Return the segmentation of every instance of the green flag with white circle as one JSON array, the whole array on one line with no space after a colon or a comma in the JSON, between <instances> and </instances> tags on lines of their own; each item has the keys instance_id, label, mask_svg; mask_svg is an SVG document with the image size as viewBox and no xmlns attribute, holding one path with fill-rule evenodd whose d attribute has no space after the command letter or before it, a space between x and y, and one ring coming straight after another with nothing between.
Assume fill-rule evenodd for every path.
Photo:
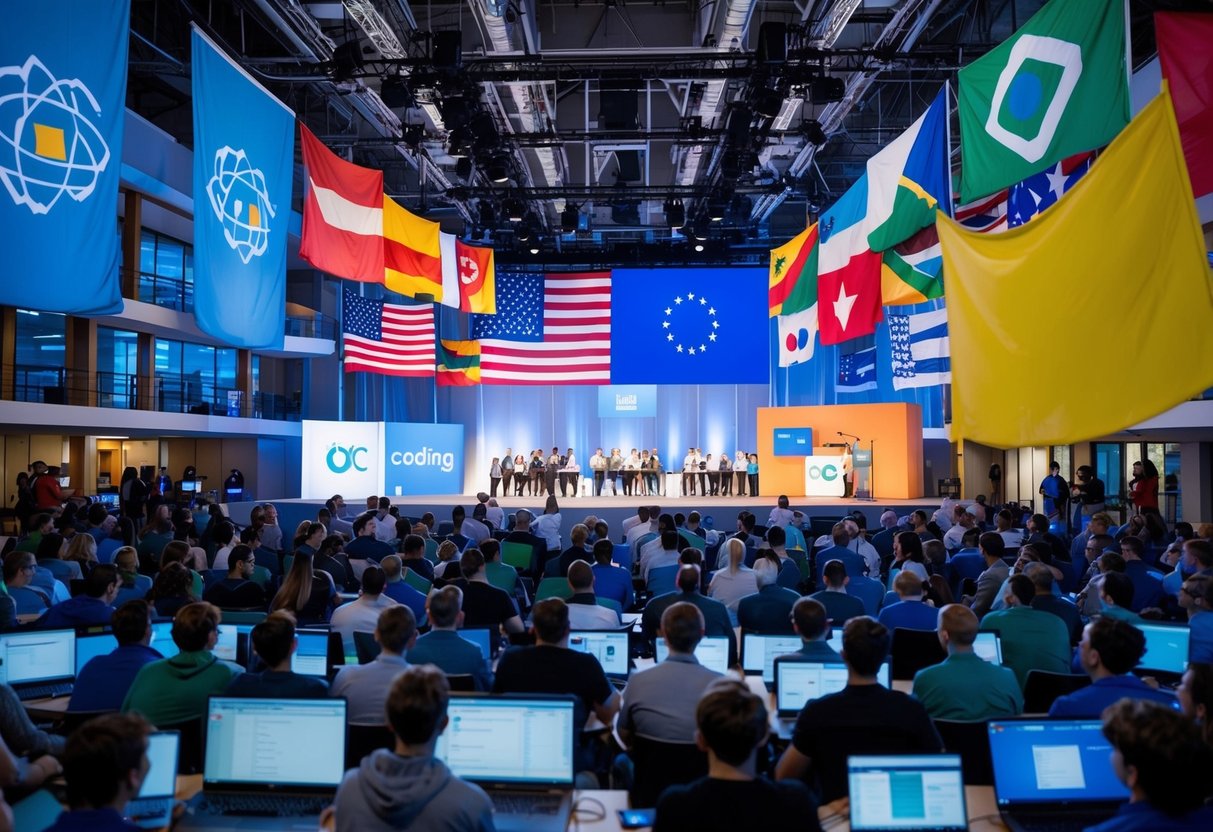
<instances>
[{"instance_id":1,"label":"green flag with white circle","mask_svg":"<svg viewBox=\"0 0 1213 832\"><path fill-rule=\"evenodd\" d=\"M1126 33L1124 0L1052 0L1009 39L959 72L959 106L962 160L961 193L962 203L988 195L1045 169L1064 158L1108 144L1129 122L1130 112L1126 58Z\"/></svg>"}]
</instances>

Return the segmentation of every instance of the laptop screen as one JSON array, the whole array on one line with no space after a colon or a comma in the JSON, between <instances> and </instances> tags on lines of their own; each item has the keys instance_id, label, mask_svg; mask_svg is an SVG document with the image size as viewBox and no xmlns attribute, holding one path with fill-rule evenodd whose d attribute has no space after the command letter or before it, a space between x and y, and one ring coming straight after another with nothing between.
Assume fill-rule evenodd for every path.
<instances>
[{"instance_id":1,"label":"laptop screen","mask_svg":"<svg viewBox=\"0 0 1213 832\"><path fill-rule=\"evenodd\" d=\"M607 676L627 677L629 669L628 633L613 631L571 631L568 645L571 649L592 654L597 658Z\"/></svg>"},{"instance_id":2,"label":"laptop screen","mask_svg":"<svg viewBox=\"0 0 1213 832\"><path fill-rule=\"evenodd\" d=\"M1050 803L1123 801L1129 797L1127 789L1115 776L1110 761L1111 747L1103 735L1100 721L1037 720L991 721L988 727L997 802L1001 806Z\"/></svg>"},{"instance_id":3,"label":"laptop screen","mask_svg":"<svg viewBox=\"0 0 1213 832\"><path fill-rule=\"evenodd\" d=\"M777 709L780 715L797 714L807 702L841 690L847 685L848 672L845 664L837 664L791 661L780 661L775 664L776 681ZM878 672L877 677L880 684L886 688L890 687L891 665L886 661Z\"/></svg>"},{"instance_id":4,"label":"laptop screen","mask_svg":"<svg viewBox=\"0 0 1213 832\"><path fill-rule=\"evenodd\" d=\"M343 699L254 699L227 697L210 697L208 705L204 770L206 784L271 790L282 786L309 786L336 790L344 773L347 702Z\"/></svg>"},{"instance_id":5,"label":"laptop screen","mask_svg":"<svg viewBox=\"0 0 1213 832\"><path fill-rule=\"evenodd\" d=\"M482 628L480 629L461 629L457 631L458 635L462 638L475 644L480 648L482 656L486 661L490 658L491 652L490 630Z\"/></svg>"},{"instance_id":6,"label":"laptop screen","mask_svg":"<svg viewBox=\"0 0 1213 832\"><path fill-rule=\"evenodd\" d=\"M848 758L848 772L850 803L850 827L854 830L967 830L964 784L963 784L960 755L936 754L928 755L853 756Z\"/></svg>"},{"instance_id":7,"label":"laptop screen","mask_svg":"<svg viewBox=\"0 0 1213 832\"><path fill-rule=\"evenodd\" d=\"M973 646L975 654L980 658L992 664L1002 664L1002 659L1000 637L996 632L979 632Z\"/></svg>"},{"instance_id":8,"label":"laptop screen","mask_svg":"<svg viewBox=\"0 0 1213 832\"><path fill-rule=\"evenodd\" d=\"M217 640L212 652L215 657L223 661L238 662L238 638L239 632L238 625L230 624L219 624Z\"/></svg>"},{"instance_id":9,"label":"laptop screen","mask_svg":"<svg viewBox=\"0 0 1213 832\"><path fill-rule=\"evenodd\" d=\"M75 658L77 676L86 663L94 657L108 654L118 647L116 636L109 632L97 634L78 635L76 639ZM171 636L172 621L161 621L152 623L153 636L150 646L166 658L176 655L179 651Z\"/></svg>"},{"instance_id":10,"label":"laptop screen","mask_svg":"<svg viewBox=\"0 0 1213 832\"><path fill-rule=\"evenodd\" d=\"M1189 653L1190 631L1187 626L1138 623L1137 627L1146 637L1146 651L1138 665L1139 669L1181 674L1187 669Z\"/></svg>"},{"instance_id":11,"label":"laptop screen","mask_svg":"<svg viewBox=\"0 0 1213 832\"><path fill-rule=\"evenodd\" d=\"M0 682L12 685L75 678L75 650L76 634L74 630L47 630L43 631L15 633L0 636Z\"/></svg>"},{"instance_id":12,"label":"laptop screen","mask_svg":"<svg viewBox=\"0 0 1213 832\"><path fill-rule=\"evenodd\" d=\"M750 675L761 673L764 682L770 684L774 682L774 662L776 657L797 652L802 648L802 639L798 636L776 635L765 635L746 633L743 638L742 651L742 660L743 670Z\"/></svg>"},{"instance_id":13,"label":"laptop screen","mask_svg":"<svg viewBox=\"0 0 1213 832\"><path fill-rule=\"evenodd\" d=\"M471 696L452 694L448 706L448 725L436 743L435 756L445 762L456 776L479 782L536 785L572 785L574 776L573 746L576 727L574 723L574 703L573 699Z\"/></svg>"},{"instance_id":14,"label":"laptop screen","mask_svg":"<svg viewBox=\"0 0 1213 832\"><path fill-rule=\"evenodd\" d=\"M150 766L136 798L167 798L175 796L178 761L179 735L176 731L151 733L148 738L148 749L147 754Z\"/></svg>"},{"instance_id":15,"label":"laptop screen","mask_svg":"<svg viewBox=\"0 0 1213 832\"><path fill-rule=\"evenodd\" d=\"M703 637L697 646L694 654L701 665L722 674L728 672L728 638L720 636ZM657 662L664 661L670 651L663 638L657 638L656 643L656 650L655 657Z\"/></svg>"},{"instance_id":16,"label":"laptop screen","mask_svg":"<svg viewBox=\"0 0 1213 832\"><path fill-rule=\"evenodd\" d=\"M328 653L329 631L318 631L296 630L297 648L291 660L291 668L292 672L303 675L322 677L327 676L328 668Z\"/></svg>"}]
</instances>

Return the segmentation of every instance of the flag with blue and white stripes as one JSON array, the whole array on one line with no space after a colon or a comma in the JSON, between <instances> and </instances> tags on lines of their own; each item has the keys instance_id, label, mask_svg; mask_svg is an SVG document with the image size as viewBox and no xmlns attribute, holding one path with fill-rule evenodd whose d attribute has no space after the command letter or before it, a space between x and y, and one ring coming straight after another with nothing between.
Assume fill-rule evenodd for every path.
<instances>
[{"instance_id":1,"label":"flag with blue and white stripes","mask_svg":"<svg viewBox=\"0 0 1213 832\"><path fill-rule=\"evenodd\" d=\"M887 315L890 338L894 390L903 390L909 388L934 386L951 382L950 363L950 348L947 327L946 307L911 315Z\"/></svg>"}]
</instances>

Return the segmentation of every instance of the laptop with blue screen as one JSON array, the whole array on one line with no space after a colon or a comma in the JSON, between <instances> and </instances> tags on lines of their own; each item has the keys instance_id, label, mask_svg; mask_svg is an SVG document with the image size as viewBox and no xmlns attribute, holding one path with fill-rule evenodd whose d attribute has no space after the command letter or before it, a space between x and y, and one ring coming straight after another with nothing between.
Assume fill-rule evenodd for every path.
<instances>
[{"instance_id":1,"label":"laptop with blue screen","mask_svg":"<svg viewBox=\"0 0 1213 832\"><path fill-rule=\"evenodd\" d=\"M486 661L490 659L491 653L491 638L490 631L486 628L474 628L472 629L460 629L456 632L460 637L477 645L480 649L482 655Z\"/></svg>"},{"instance_id":2,"label":"laptop with blue screen","mask_svg":"<svg viewBox=\"0 0 1213 832\"><path fill-rule=\"evenodd\" d=\"M202 793L191 802L190 811L181 828L215 830L244 829L317 829L317 815L332 802L344 773L347 709L345 699L260 699L214 696L209 699L204 729L205 747Z\"/></svg>"},{"instance_id":3,"label":"laptop with blue screen","mask_svg":"<svg viewBox=\"0 0 1213 832\"><path fill-rule=\"evenodd\" d=\"M569 643L570 649L592 654L596 657L604 672L610 679L626 680L629 674L629 662L628 633L623 631L575 631L570 632Z\"/></svg>"},{"instance_id":4,"label":"laptop with blue screen","mask_svg":"<svg viewBox=\"0 0 1213 832\"><path fill-rule=\"evenodd\" d=\"M1082 829L1106 820L1129 798L1129 792L1117 778L1111 766L1111 748L1097 720L1017 720L989 722L988 731L994 775L996 804L1009 829L1026 831L1053 828L1063 825L1068 828Z\"/></svg>"},{"instance_id":5,"label":"laptop with blue screen","mask_svg":"<svg viewBox=\"0 0 1213 832\"><path fill-rule=\"evenodd\" d=\"M0 635L0 683L7 683L22 701L70 694L73 690L76 668L75 658L76 632L70 629L16 632Z\"/></svg>"},{"instance_id":6,"label":"laptop with blue screen","mask_svg":"<svg viewBox=\"0 0 1213 832\"><path fill-rule=\"evenodd\" d=\"M575 701L574 697L452 694L448 706L448 726L438 738L434 752L457 776L480 785L494 804L494 825L499 832L564 832L569 822L574 784Z\"/></svg>"},{"instance_id":7,"label":"laptop with blue screen","mask_svg":"<svg viewBox=\"0 0 1213 832\"><path fill-rule=\"evenodd\" d=\"M126 818L141 828L158 829L168 827L175 799L180 736L176 731L150 733L148 737L148 751L149 768L137 796L126 805Z\"/></svg>"},{"instance_id":8,"label":"laptop with blue screen","mask_svg":"<svg viewBox=\"0 0 1213 832\"><path fill-rule=\"evenodd\" d=\"M701 639L697 646L694 654L701 665L722 674L727 673L728 669L728 638L719 636L709 636ZM669 654L669 649L663 638L658 638L656 642L655 658L657 662L665 661Z\"/></svg>"},{"instance_id":9,"label":"laptop with blue screen","mask_svg":"<svg viewBox=\"0 0 1213 832\"><path fill-rule=\"evenodd\" d=\"M1154 623L1137 623L1137 627L1146 637L1146 650L1136 670L1179 676L1187 670L1190 646L1190 628L1185 625L1158 624Z\"/></svg>"},{"instance_id":10,"label":"laptop with blue screen","mask_svg":"<svg viewBox=\"0 0 1213 832\"><path fill-rule=\"evenodd\" d=\"M907 830L941 832L963 832L968 826L960 755L931 754L927 755L894 755L852 756L848 758L848 779L850 803L850 828L859 832L902 832Z\"/></svg>"}]
</instances>

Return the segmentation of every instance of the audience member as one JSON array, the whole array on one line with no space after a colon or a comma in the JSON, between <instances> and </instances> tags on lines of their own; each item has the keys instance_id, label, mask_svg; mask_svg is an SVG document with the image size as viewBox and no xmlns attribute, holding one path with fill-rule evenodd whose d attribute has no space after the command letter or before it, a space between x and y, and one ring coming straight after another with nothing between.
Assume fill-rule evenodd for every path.
<instances>
[{"instance_id":1,"label":"audience member","mask_svg":"<svg viewBox=\"0 0 1213 832\"><path fill-rule=\"evenodd\" d=\"M976 595L962 600L980 618L988 613L997 597L998 592L1010 573L1010 569L1004 560L1005 543L1002 537L994 532L986 532L979 537L979 551L985 561L986 567L978 577Z\"/></svg>"},{"instance_id":2,"label":"audience member","mask_svg":"<svg viewBox=\"0 0 1213 832\"><path fill-rule=\"evenodd\" d=\"M605 535L595 542L593 549L594 562L592 569L594 573L596 594L604 598L608 598L619 603L622 611L626 612L634 605L635 599L631 571L613 564L614 545Z\"/></svg>"},{"instance_id":3,"label":"audience member","mask_svg":"<svg viewBox=\"0 0 1213 832\"><path fill-rule=\"evenodd\" d=\"M204 591L203 599L223 609L264 609L266 604L265 592L259 584L252 580L256 563L256 557L249 545L239 544L231 548L228 559L228 572L224 579L213 584Z\"/></svg>"},{"instance_id":4,"label":"audience member","mask_svg":"<svg viewBox=\"0 0 1213 832\"><path fill-rule=\"evenodd\" d=\"M325 698L328 694L328 684L321 678L296 673L291 670L292 660L298 645L295 620L291 613L281 610L270 614L251 629L251 640L253 649L264 665L263 671L240 674L230 683L226 691L229 696L264 698Z\"/></svg>"},{"instance_id":5,"label":"audience member","mask_svg":"<svg viewBox=\"0 0 1213 832\"><path fill-rule=\"evenodd\" d=\"M701 572L699 565L683 564L677 573L675 590L652 598L644 609L642 617L642 632L647 644L654 643L664 610L673 604L684 601L691 603L698 607L704 616L706 636L726 636L729 646L729 661L730 667L737 662L736 635L726 608L719 602L700 594ZM791 624L786 624L788 632Z\"/></svg>"},{"instance_id":6,"label":"audience member","mask_svg":"<svg viewBox=\"0 0 1213 832\"><path fill-rule=\"evenodd\" d=\"M400 604L404 604L414 611L415 617L423 620L426 595L404 581L403 564L399 555L389 555L382 560L379 565L384 574L385 582L383 594Z\"/></svg>"},{"instance_id":7,"label":"audience member","mask_svg":"<svg viewBox=\"0 0 1213 832\"><path fill-rule=\"evenodd\" d=\"M727 559L727 565L713 574L708 589L708 595L724 604L735 626L737 622L737 608L741 599L758 591L757 581L753 570L745 565L745 545L739 540L733 538L725 541L721 547Z\"/></svg>"},{"instance_id":8,"label":"audience member","mask_svg":"<svg viewBox=\"0 0 1213 832\"><path fill-rule=\"evenodd\" d=\"M1070 636L1071 644L1077 644L1082 632L1082 618L1076 605L1068 599L1055 593L1056 583L1052 571L1043 564L1034 563L1025 566L1024 572L1034 584L1035 592L1031 605L1035 609L1051 613L1061 619L1066 626Z\"/></svg>"},{"instance_id":9,"label":"audience member","mask_svg":"<svg viewBox=\"0 0 1213 832\"><path fill-rule=\"evenodd\" d=\"M118 645L111 653L92 658L80 669L67 708L69 712L116 711L120 709L137 674L146 665L164 658L160 652L150 647L152 635L151 618L152 608L145 600L137 599L123 603L111 617L112 631Z\"/></svg>"},{"instance_id":10,"label":"audience member","mask_svg":"<svg viewBox=\"0 0 1213 832\"><path fill-rule=\"evenodd\" d=\"M834 559L826 563L822 571L824 588L810 596L824 607L832 624L841 628L852 618L866 614L865 605L861 599L849 593L847 589L852 579L842 561Z\"/></svg>"},{"instance_id":11,"label":"audience member","mask_svg":"<svg viewBox=\"0 0 1213 832\"><path fill-rule=\"evenodd\" d=\"M412 665L433 664L449 675L472 675L477 690L488 691L492 685L492 674L488 661L474 643L459 636L458 631L464 625L463 592L458 586L449 585L432 591L426 600L426 607L431 627L429 632L419 637L406 656Z\"/></svg>"},{"instance_id":12,"label":"audience member","mask_svg":"<svg viewBox=\"0 0 1213 832\"><path fill-rule=\"evenodd\" d=\"M589 563L583 560L577 560L572 563L568 571L567 579L572 595L567 599L571 627L576 630L617 629L622 624L619 612L599 604L595 592L595 576Z\"/></svg>"},{"instance_id":13,"label":"audience member","mask_svg":"<svg viewBox=\"0 0 1213 832\"><path fill-rule=\"evenodd\" d=\"M797 661L831 663L842 663L842 657L826 642L830 632L827 608L820 602L812 597L799 599L794 606L792 612L793 629L801 637L802 645L798 652L777 657L777 661Z\"/></svg>"},{"instance_id":14,"label":"audience member","mask_svg":"<svg viewBox=\"0 0 1213 832\"><path fill-rule=\"evenodd\" d=\"M852 538L845 523L841 522L833 526L830 534L832 545L818 552L816 556L817 570L816 579L819 586L823 581L824 566L831 561L836 560L840 561L845 568L847 575L854 577L861 577L867 573L868 567L866 559L857 552L850 548Z\"/></svg>"},{"instance_id":15,"label":"audience member","mask_svg":"<svg viewBox=\"0 0 1213 832\"><path fill-rule=\"evenodd\" d=\"M339 632L342 637L345 653L352 656L355 652L354 632L359 631L369 633L374 631L377 625L382 611L399 603L384 593L386 585L386 578L384 570L375 566L369 566L363 571L360 596L353 601L337 607L333 612L330 619L331 630ZM420 624L424 624L424 605L418 614L418 610L413 610L415 618Z\"/></svg>"},{"instance_id":16,"label":"audience member","mask_svg":"<svg viewBox=\"0 0 1213 832\"><path fill-rule=\"evenodd\" d=\"M381 650L373 661L360 665L347 665L339 670L331 685L330 696L345 697L348 703L347 718L350 724L382 724L385 719L384 706L393 682L409 665L404 656L413 646L417 638L415 617L407 606L395 605L381 611L374 630L374 638Z\"/></svg>"},{"instance_id":17,"label":"audience member","mask_svg":"<svg viewBox=\"0 0 1213 832\"><path fill-rule=\"evenodd\" d=\"M128 803L137 796L150 768L147 752L150 726L141 716L130 714L108 714L89 721L73 732L63 755L63 773L67 783L66 796L69 808L45 832L136 832L141 828L125 819L125 810Z\"/></svg>"},{"instance_id":18,"label":"audience member","mask_svg":"<svg viewBox=\"0 0 1213 832\"><path fill-rule=\"evenodd\" d=\"M1179 602L1187 615L1190 634L1190 644L1189 661L1213 664L1213 577L1200 575L1187 579L1181 587Z\"/></svg>"},{"instance_id":19,"label":"audience member","mask_svg":"<svg viewBox=\"0 0 1213 832\"><path fill-rule=\"evenodd\" d=\"M877 620L891 631L899 628L922 630L934 629L938 621L938 610L924 601L924 583L914 572L902 570L894 579L893 586L899 600L882 608Z\"/></svg>"},{"instance_id":20,"label":"audience member","mask_svg":"<svg viewBox=\"0 0 1213 832\"><path fill-rule=\"evenodd\" d=\"M580 560L588 562L592 559L592 554L587 545L590 533L589 527L582 523L573 526L570 532L570 546L560 553L558 557L547 560L545 567L545 577L567 577L569 568L573 562Z\"/></svg>"},{"instance_id":21,"label":"audience member","mask_svg":"<svg viewBox=\"0 0 1213 832\"><path fill-rule=\"evenodd\" d=\"M1069 673L1071 651L1068 631L1061 619L1050 613L1035 609L1031 605L1036 592L1033 583L1026 575L1016 575L1011 578L1005 598L1007 608L987 614L981 623L980 630L996 632L1000 635L1003 664L1014 671L1022 688L1029 672L1034 669L1057 673Z\"/></svg>"},{"instance_id":22,"label":"audience member","mask_svg":"<svg viewBox=\"0 0 1213 832\"><path fill-rule=\"evenodd\" d=\"M1049 716L1055 718L1080 719L1098 719L1106 707L1123 698L1152 700L1173 708L1178 704L1175 696L1170 693L1150 686L1131 673L1139 663L1146 650L1145 635L1130 623L1101 616L1085 626L1078 650L1078 659L1082 668L1092 680L1092 684L1075 692L1058 698L1050 707Z\"/></svg>"},{"instance_id":23,"label":"audience member","mask_svg":"<svg viewBox=\"0 0 1213 832\"><path fill-rule=\"evenodd\" d=\"M403 539L401 545L401 558L402 566L409 568L416 574L430 581L434 581L435 571L433 564L425 557L426 543L424 538L416 534L408 534Z\"/></svg>"},{"instance_id":24,"label":"audience member","mask_svg":"<svg viewBox=\"0 0 1213 832\"><path fill-rule=\"evenodd\" d=\"M394 552L391 546L377 537L376 532L379 523L374 512L367 512L358 516L352 523L353 538L344 547L344 551L356 570L360 562L363 569L367 563L377 563Z\"/></svg>"},{"instance_id":25,"label":"audience member","mask_svg":"<svg viewBox=\"0 0 1213 832\"><path fill-rule=\"evenodd\" d=\"M36 627L46 629L79 628L108 625L114 613L113 601L117 596L120 584L116 568L110 564L100 564L84 580L81 594L53 606L34 623Z\"/></svg>"},{"instance_id":26,"label":"audience member","mask_svg":"<svg viewBox=\"0 0 1213 832\"><path fill-rule=\"evenodd\" d=\"M462 577L464 625L469 628L488 628L490 632L492 651L496 653L502 629L507 634L522 633L525 629L514 600L504 591L488 583L484 557L477 548L468 548L459 559L459 567Z\"/></svg>"},{"instance_id":27,"label":"audience member","mask_svg":"<svg viewBox=\"0 0 1213 832\"><path fill-rule=\"evenodd\" d=\"M756 560L753 567L757 591L739 600L737 608L737 622L745 632L768 634L792 634L791 612L800 595L777 584L779 569L773 558L763 557Z\"/></svg>"},{"instance_id":28,"label":"audience member","mask_svg":"<svg viewBox=\"0 0 1213 832\"><path fill-rule=\"evenodd\" d=\"M914 676L912 695L921 702L932 718L971 721L1018 715L1023 711L1024 702L1019 682L1011 669L987 662L977 656L973 649L979 630L980 622L973 611L961 604L949 604L938 612L937 634L948 655L943 662L921 670Z\"/></svg>"},{"instance_id":29,"label":"audience member","mask_svg":"<svg viewBox=\"0 0 1213 832\"><path fill-rule=\"evenodd\" d=\"M337 592L329 573L313 570L312 557L297 552L289 570L270 605L270 611L284 609L295 615L297 621L305 625L323 623L328 620L331 606Z\"/></svg>"},{"instance_id":30,"label":"audience member","mask_svg":"<svg viewBox=\"0 0 1213 832\"><path fill-rule=\"evenodd\" d=\"M1183 713L1194 722L1206 743L1213 747L1213 676L1213 665L1205 663L1191 662L1188 666L1176 691L1179 704Z\"/></svg>"}]
</instances>

